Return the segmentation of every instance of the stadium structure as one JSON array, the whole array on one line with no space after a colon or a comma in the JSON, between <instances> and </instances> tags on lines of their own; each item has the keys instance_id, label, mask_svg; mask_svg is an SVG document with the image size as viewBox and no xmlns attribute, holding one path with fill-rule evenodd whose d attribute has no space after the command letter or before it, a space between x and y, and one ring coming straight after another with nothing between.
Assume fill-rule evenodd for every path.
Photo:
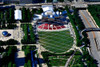
<instances>
[{"instance_id":1,"label":"stadium structure","mask_svg":"<svg viewBox=\"0 0 100 67\"><path fill-rule=\"evenodd\" d=\"M42 6L43 12L41 15L41 18L37 20L36 25L37 31L39 42L40 43L42 47L48 51L56 53L63 53L71 49L73 45L73 35L72 37L71 32L69 27L69 23L67 19L68 18L67 15L67 11L65 10L61 12L59 11L55 11L54 13L53 8L53 6L51 5L44 5ZM40 17L39 15L38 19Z\"/></svg>"}]
</instances>

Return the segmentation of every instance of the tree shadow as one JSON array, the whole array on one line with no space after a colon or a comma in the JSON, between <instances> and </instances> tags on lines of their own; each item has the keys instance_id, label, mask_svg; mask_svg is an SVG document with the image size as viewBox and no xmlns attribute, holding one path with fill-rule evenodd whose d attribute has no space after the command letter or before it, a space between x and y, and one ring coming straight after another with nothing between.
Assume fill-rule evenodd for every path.
<instances>
[{"instance_id":1,"label":"tree shadow","mask_svg":"<svg viewBox=\"0 0 100 67\"><path fill-rule=\"evenodd\" d=\"M38 58L39 64L45 63L45 62L42 58Z\"/></svg>"},{"instance_id":2,"label":"tree shadow","mask_svg":"<svg viewBox=\"0 0 100 67\"><path fill-rule=\"evenodd\" d=\"M19 58L17 52L15 55L15 59L16 67L24 66L25 62L25 58L23 57Z\"/></svg>"}]
</instances>

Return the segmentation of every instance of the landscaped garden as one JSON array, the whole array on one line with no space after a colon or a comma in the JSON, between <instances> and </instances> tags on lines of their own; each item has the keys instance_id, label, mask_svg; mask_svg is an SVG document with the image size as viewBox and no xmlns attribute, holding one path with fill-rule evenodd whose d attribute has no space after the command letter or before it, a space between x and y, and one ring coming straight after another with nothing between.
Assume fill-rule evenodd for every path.
<instances>
[{"instance_id":1,"label":"landscaped garden","mask_svg":"<svg viewBox=\"0 0 100 67\"><path fill-rule=\"evenodd\" d=\"M49 66L47 67L58 66L65 66L66 62L70 56L75 52L73 51L69 51L71 52L68 52L64 54L56 54L48 52L42 52L43 58L47 64Z\"/></svg>"},{"instance_id":2,"label":"landscaped garden","mask_svg":"<svg viewBox=\"0 0 100 67\"><path fill-rule=\"evenodd\" d=\"M71 37L70 32L67 30L63 31L57 31L53 32L55 31L51 32L46 32L40 31L38 32L39 36L39 41L42 46L48 50L53 52L56 53L60 53L65 52L71 48L73 44L73 37Z\"/></svg>"}]
</instances>

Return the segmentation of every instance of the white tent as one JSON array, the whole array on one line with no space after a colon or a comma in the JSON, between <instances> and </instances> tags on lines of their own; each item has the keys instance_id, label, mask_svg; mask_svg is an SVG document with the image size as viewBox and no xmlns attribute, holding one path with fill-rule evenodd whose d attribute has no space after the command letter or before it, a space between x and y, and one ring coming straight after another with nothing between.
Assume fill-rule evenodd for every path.
<instances>
[{"instance_id":1,"label":"white tent","mask_svg":"<svg viewBox=\"0 0 100 67\"><path fill-rule=\"evenodd\" d=\"M43 19L42 18L42 16L38 14L34 14L33 20Z\"/></svg>"},{"instance_id":2,"label":"white tent","mask_svg":"<svg viewBox=\"0 0 100 67\"><path fill-rule=\"evenodd\" d=\"M44 12L51 11L53 12L53 5L42 5L42 8Z\"/></svg>"},{"instance_id":3,"label":"white tent","mask_svg":"<svg viewBox=\"0 0 100 67\"><path fill-rule=\"evenodd\" d=\"M59 15L61 13L58 11L56 11L56 14Z\"/></svg>"},{"instance_id":4,"label":"white tent","mask_svg":"<svg viewBox=\"0 0 100 67\"><path fill-rule=\"evenodd\" d=\"M22 20L22 11L20 10L15 10L14 12L15 20Z\"/></svg>"}]
</instances>

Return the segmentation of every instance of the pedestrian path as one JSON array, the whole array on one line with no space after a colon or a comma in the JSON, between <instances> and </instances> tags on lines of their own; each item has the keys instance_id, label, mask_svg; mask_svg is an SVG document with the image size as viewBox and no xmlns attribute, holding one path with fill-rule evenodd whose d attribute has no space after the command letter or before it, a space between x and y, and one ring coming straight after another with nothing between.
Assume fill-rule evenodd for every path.
<instances>
[{"instance_id":1,"label":"pedestrian path","mask_svg":"<svg viewBox=\"0 0 100 67\"><path fill-rule=\"evenodd\" d=\"M24 67L25 62L25 58L24 51L18 51L17 53L16 51L15 58L16 67Z\"/></svg>"}]
</instances>

